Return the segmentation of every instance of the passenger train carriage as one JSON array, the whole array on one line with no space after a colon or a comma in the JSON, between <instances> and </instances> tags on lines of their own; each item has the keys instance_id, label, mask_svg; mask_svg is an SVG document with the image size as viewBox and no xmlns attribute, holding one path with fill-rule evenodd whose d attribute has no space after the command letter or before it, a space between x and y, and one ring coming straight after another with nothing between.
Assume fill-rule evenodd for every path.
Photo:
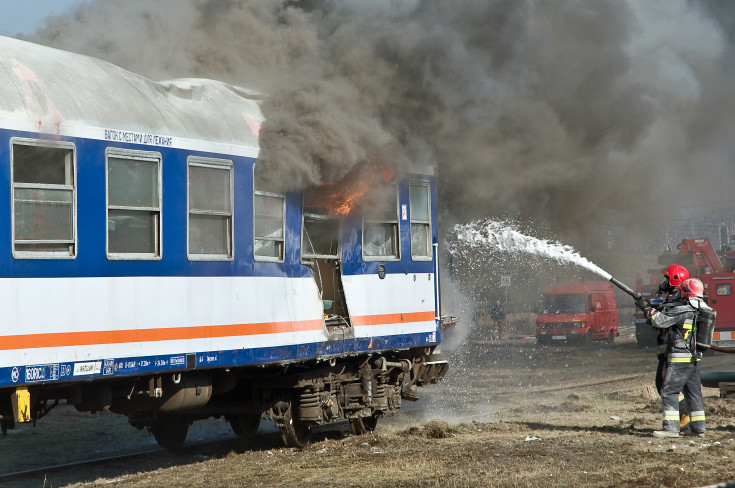
<instances>
[{"instance_id":1,"label":"passenger train carriage","mask_svg":"<svg viewBox=\"0 0 735 488\"><path fill-rule=\"evenodd\" d=\"M0 38L0 215L6 216L0 222L0 423L4 432L19 422L37 421L59 404L70 403L82 411L108 410L127 415L132 426L150 429L163 447L180 447L192 420L224 416L238 435L254 434L262 417L273 419L287 445L303 446L313 425L348 419L354 433L370 432L381 415L397 412L403 399L416 399L416 387L441 379L447 371L447 362L428 360L441 337L436 250L436 188L433 168L417 167L382 184L384 204L365 214L355 211L340 215L311 202L304 192L276 194L253 187L261 116L258 94L211 80L179 80L156 83L101 61L8 38Z\"/></svg>"}]
</instances>

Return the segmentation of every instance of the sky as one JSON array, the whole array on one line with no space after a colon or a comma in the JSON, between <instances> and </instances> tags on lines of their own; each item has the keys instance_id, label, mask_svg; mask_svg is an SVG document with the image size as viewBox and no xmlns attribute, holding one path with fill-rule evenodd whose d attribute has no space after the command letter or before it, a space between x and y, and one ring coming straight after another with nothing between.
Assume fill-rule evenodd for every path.
<instances>
[{"instance_id":1,"label":"sky","mask_svg":"<svg viewBox=\"0 0 735 488\"><path fill-rule=\"evenodd\" d=\"M19 33L28 34L35 32L39 27L43 26L46 18L50 15L66 13L72 11L75 7L83 2L83 0L2 0L0 3L0 35L8 36L12 37Z\"/></svg>"}]
</instances>

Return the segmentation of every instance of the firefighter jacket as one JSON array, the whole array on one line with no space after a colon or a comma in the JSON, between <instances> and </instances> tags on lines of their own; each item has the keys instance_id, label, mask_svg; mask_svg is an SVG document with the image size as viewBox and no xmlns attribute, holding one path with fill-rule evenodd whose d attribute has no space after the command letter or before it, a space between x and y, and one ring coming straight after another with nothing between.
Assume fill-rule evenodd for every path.
<instances>
[{"instance_id":1,"label":"firefighter jacket","mask_svg":"<svg viewBox=\"0 0 735 488\"><path fill-rule=\"evenodd\" d=\"M669 329L666 338L666 349L667 363L687 363L699 361L701 357L701 353L696 352L694 332L694 322L697 310L687 299L665 304L661 311L653 309L649 312L652 326L657 329Z\"/></svg>"},{"instance_id":2,"label":"firefighter jacket","mask_svg":"<svg viewBox=\"0 0 735 488\"><path fill-rule=\"evenodd\" d=\"M670 332L670 328L659 328L656 340L657 340L657 348L656 352L659 360L665 359L667 350L668 338ZM664 298L656 308L658 309L662 309L667 306L680 301L680 300L669 295ZM648 317L647 323L652 326L651 319Z\"/></svg>"}]
</instances>

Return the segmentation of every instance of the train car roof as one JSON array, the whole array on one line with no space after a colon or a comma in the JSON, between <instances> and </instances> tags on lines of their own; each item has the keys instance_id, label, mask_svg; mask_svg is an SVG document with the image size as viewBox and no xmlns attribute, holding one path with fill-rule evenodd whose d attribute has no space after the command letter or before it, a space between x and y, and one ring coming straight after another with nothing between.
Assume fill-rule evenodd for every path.
<instances>
[{"instance_id":1,"label":"train car roof","mask_svg":"<svg viewBox=\"0 0 735 488\"><path fill-rule=\"evenodd\" d=\"M144 133L221 143L248 148L257 153L259 129L263 119L258 103L263 97L258 93L217 81L202 79L184 79L156 82L101 60L6 37L0 37L0 119L21 129L29 128L40 134L73 135L80 133L80 128L96 128Z\"/></svg>"}]
</instances>

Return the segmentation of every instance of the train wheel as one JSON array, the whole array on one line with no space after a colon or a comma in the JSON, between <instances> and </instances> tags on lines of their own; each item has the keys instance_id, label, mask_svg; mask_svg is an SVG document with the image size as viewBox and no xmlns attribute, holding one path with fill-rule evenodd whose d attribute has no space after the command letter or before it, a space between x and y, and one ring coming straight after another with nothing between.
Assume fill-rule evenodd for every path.
<instances>
[{"instance_id":1,"label":"train wheel","mask_svg":"<svg viewBox=\"0 0 735 488\"><path fill-rule=\"evenodd\" d=\"M288 408L284 414L283 422L283 426L279 427L284 444L288 447L304 448L309 442L311 430L311 426L293 416L293 404L289 404Z\"/></svg>"},{"instance_id":2,"label":"train wheel","mask_svg":"<svg viewBox=\"0 0 735 488\"><path fill-rule=\"evenodd\" d=\"M378 417L373 415L366 417L361 417L353 418L349 419L350 428L352 433L355 435L362 435L372 433L375 429L377 425Z\"/></svg>"},{"instance_id":3,"label":"train wheel","mask_svg":"<svg viewBox=\"0 0 735 488\"><path fill-rule=\"evenodd\" d=\"M251 437L257 433L261 419L261 414L257 413L249 413L247 414L228 415L224 417L230 425L235 434L241 437Z\"/></svg>"},{"instance_id":4,"label":"train wheel","mask_svg":"<svg viewBox=\"0 0 735 488\"><path fill-rule=\"evenodd\" d=\"M182 447L187 436L189 425L189 419L186 415L166 414L158 414L154 419L151 425L151 430L158 444L165 449L174 450Z\"/></svg>"}]
</instances>

